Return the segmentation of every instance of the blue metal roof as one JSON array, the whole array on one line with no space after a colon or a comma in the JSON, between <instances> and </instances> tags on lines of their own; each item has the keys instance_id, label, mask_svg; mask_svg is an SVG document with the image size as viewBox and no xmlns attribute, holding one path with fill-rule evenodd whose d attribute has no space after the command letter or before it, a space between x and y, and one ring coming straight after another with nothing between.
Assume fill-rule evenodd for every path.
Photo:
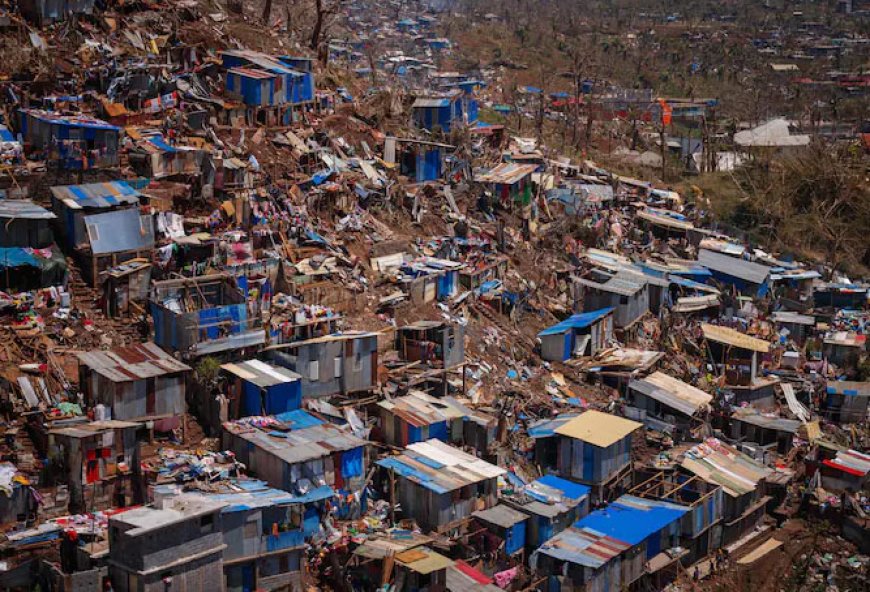
<instances>
[{"instance_id":1,"label":"blue metal roof","mask_svg":"<svg viewBox=\"0 0 870 592\"><path fill-rule=\"evenodd\" d=\"M538 483L562 492L563 497L575 500L580 499L589 494L590 487L567 480L554 475L547 474L541 477L532 483Z\"/></svg>"},{"instance_id":2,"label":"blue metal roof","mask_svg":"<svg viewBox=\"0 0 870 592\"><path fill-rule=\"evenodd\" d=\"M613 311L614 307L609 307L593 311L576 314L540 332L537 336L553 335L563 333L573 329L585 328L590 326Z\"/></svg>"},{"instance_id":3,"label":"blue metal roof","mask_svg":"<svg viewBox=\"0 0 870 592\"><path fill-rule=\"evenodd\" d=\"M138 204L141 194L124 181L112 181L110 182L95 183L80 185L54 186L50 188L53 197L71 207L82 208L106 208L122 204Z\"/></svg>"},{"instance_id":4,"label":"blue metal roof","mask_svg":"<svg viewBox=\"0 0 870 592\"><path fill-rule=\"evenodd\" d=\"M324 422L303 410L299 409L290 411L273 416L279 421L288 425L292 430L296 430L318 426L323 424Z\"/></svg>"},{"instance_id":5,"label":"blue metal roof","mask_svg":"<svg viewBox=\"0 0 870 592\"><path fill-rule=\"evenodd\" d=\"M554 436L556 429L579 415L575 413L566 413L554 418L541 420L532 424L527 429L528 436L534 439Z\"/></svg>"},{"instance_id":6,"label":"blue metal roof","mask_svg":"<svg viewBox=\"0 0 870 592\"><path fill-rule=\"evenodd\" d=\"M591 530L636 546L651 535L662 530L681 518L690 508L662 501L644 499L625 494L603 509L595 511L575 523L575 528Z\"/></svg>"}]
</instances>

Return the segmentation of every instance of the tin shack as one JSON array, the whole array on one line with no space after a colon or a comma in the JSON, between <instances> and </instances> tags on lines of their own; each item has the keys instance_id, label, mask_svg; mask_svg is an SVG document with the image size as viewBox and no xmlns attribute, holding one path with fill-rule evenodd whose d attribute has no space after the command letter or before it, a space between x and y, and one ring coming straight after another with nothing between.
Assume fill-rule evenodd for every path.
<instances>
[{"instance_id":1,"label":"tin shack","mask_svg":"<svg viewBox=\"0 0 870 592\"><path fill-rule=\"evenodd\" d=\"M537 336L541 342L541 357L546 360L563 362L574 357L590 356L605 348L613 338L613 308L605 308L597 310L574 315L540 332Z\"/></svg>"},{"instance_id":2,"label":"tin shack","mask_svg":"<svg viewBox=\"0 0 870 592\"><path fill-rule=\"evenodd\" d=\"M388 475L393 503L400 503L404 516L415 520L424 531L444 532L466 522L475 510L492 508L497 503L497 479L505 470L435 439L409 445L400 455L383 458L375 463L385 470Z\"/></svg>"}]
</instances>

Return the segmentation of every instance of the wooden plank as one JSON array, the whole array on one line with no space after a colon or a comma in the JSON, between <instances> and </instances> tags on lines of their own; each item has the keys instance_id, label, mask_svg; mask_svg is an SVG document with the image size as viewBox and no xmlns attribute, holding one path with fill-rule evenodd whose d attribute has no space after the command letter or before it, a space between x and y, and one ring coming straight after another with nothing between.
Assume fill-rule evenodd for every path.
<instances>
[{"instance_id":1,"label":"wooden plank","mask_svg":"<svg viewBox=\"0 0 870 592\"><path fill-rule=\"evenodd\" d=\"M754 550L743 557L737 560L737 563L743 565L751 564L766 555L770 552L780 547L784 543L772 538L766 541Z\"/></svg>"}]
</instances>

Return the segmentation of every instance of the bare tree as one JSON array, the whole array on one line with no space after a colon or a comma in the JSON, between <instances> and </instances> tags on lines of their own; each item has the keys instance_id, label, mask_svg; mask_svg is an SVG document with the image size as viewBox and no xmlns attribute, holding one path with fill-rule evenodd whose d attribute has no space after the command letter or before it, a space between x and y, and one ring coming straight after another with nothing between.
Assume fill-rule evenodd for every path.
<instances>
[{"instance_id":1,"label":"bare tree","mask_svg":"<svg viewBox=\"0 0 870 592\"><path fill-rule=\"evenodd\" d=\"M318 49L322 41L322 38L327 30L332 17L338 13L343 4L343 0L314 0L315 6L315 21L312 30L310 45L310 49Z\"/></svg>"}]
</instances>

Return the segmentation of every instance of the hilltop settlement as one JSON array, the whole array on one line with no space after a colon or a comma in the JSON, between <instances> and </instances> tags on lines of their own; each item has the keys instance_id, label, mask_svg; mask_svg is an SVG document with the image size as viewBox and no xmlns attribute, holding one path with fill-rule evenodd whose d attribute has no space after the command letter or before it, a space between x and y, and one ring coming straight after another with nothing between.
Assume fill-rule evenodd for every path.
<instances>
[{"instance_id":1,"label":"hilltop settlement","mask_svg":"<svg viewBox=\"0 0 870 592\"><path fill-rule=\"evenodd\" d=\"M694 174L731 170L808 149L817 134L784 116L685 138L675 129L707 129L721 103L716 98L672 97L598 78L576 81L576 93L505 82L517 64L470 66L444 23L455 17L451 1L320 3L310 40L294 41L288 31L294 17L282 4L192 0L0 2L0 150L0 589L75 592L305 591L424 592L679 590L865 590L870 552L869 284L830 252L813 258L785 251L715 217L710 192L661 180L676 162ZM585 120L587 133L632 143L602 162L593 150L560 148ZM634 136L620 136L607 122L630 121ZM496 27L503 14L474 17ZM865 76L848 93L870 90Z\"/></svg>"}]
</instances>

